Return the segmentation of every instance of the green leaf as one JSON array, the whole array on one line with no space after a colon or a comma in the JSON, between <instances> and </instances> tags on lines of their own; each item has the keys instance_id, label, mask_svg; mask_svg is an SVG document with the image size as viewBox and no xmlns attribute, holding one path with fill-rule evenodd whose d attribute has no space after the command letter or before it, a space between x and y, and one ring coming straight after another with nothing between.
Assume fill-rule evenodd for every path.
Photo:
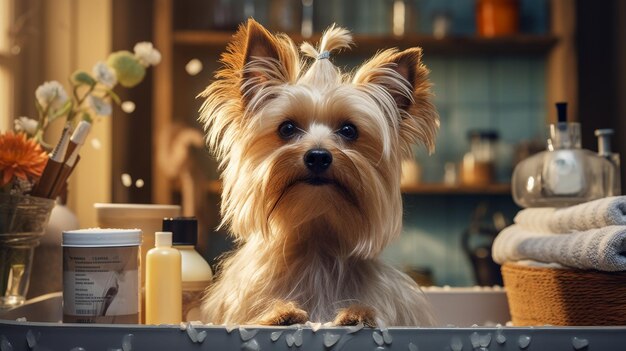
<instances>
[{"instance_id":1,"label":"green leaf","mask_svg":"<svg viewBox=\"0 0 626 351\"><path fill-rule=\"evenodd\" d=\"M62 116L66 115L71 109L73 105L72 99L65 102L65 103L62 107L54 111L50 117L50 121L54 120L59 117Z\"/></svg>"},{"instance_id":2,"label":"green leaf","mask_svg":"<svg viewBox=\"0 0 626 351\"><path fill-rule=\"evenodd\" d=\"M119 96L112 90L107 88L105 88L105 91L108 96L118 105L122 104L121 103L121 100Z\"/></svg>"},{"instance_id":3,"label":"green leaf","mask_svg":"<svg viewBox=\"0 0 626 351\"><path fill-rule=\"evenodd\" d=\"M83 112L82 116L82 120L83 120L92 124L93 124L93 120L91 116L88 112Z\"/></svg>"},{"instance_id":4,"label":"green leaf","mask_svg":"<svg viewBox=\"0 0 626 351\"><path fill-rule=\"evenodd\" d=\"M70 79L76 84L82 84L92 86L96 84L96 80L92 77L87 72L83 71L75 71Z\"/></svg>"}]
</instances>

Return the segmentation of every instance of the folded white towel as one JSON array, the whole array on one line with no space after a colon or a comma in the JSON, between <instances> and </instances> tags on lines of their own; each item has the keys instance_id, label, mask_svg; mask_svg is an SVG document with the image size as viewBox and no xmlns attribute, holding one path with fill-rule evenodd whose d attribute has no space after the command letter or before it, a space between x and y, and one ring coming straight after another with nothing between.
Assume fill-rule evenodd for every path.
<instances>
[{"instance_id":1,"label":"folded white towel","mask_svg":"<svg viewBox=\"0 0 626 351\"><path fill-rule=\"evenodd\" d=\"M494 242L492 249L493 260L500 264L511 261L532 260L549 263L557 263L570 267L584 269L593 269L605 271L626 271L626 226L611 226L563 235L559 234L541 233L528 231L518 225L512 225L500 232Z\"/></svg>"},{"instance_id":2,"label":"folded white towel","mask_svg":"<svg viewBox=\"0 0 626 351\"><path fill-rule=\"evenodd\" d=\"M576 231L582 231L614 225L626 225L626 196L618 196L604 198L569 207L556 209L554 208L530 208L520 211L515 217L514 222L531 231L547 233L570 233Z\"/></svg>"}]
</instances>

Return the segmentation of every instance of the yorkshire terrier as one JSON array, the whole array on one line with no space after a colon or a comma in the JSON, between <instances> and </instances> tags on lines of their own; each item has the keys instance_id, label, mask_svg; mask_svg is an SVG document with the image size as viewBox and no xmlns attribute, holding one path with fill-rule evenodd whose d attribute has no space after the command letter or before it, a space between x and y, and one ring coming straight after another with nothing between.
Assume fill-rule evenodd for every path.
<instances>
[{"instance_id":1,"label":"yorkshire terrier","mask_svg":"<svg viewBox=\"0 0 626 351\"><path fill-rule=\"evenodd\" d=\"M401 51L391 49L380 52L351 74L342 73L331 61L331 53L352 46L352 36L346 29L332 26L324 33L317 49L305 42L301 47L302 57L292 40L284 34L273 35L254 20L249 20L237 31L222 58L223 68L216 73L216 80L199 95L205 98L200 119L207 131L207 143L220 162L223 184L221 211L223 222L235 238L237 249L222 261L217 280L207 291L202 304L204 321L219 324L287 325L307 322L332 322L336 325L401 326L430 326L435 323L428 304L417 284L406 275L380 260L379 255L388 243L399 236L402 226L402 203L400 185L402 159L412 156L411 144L421 143L432 152L439 124L438 115L432 101L427 69L421 61L422 51L417 47Z\"/></svg>"}]
</instances>

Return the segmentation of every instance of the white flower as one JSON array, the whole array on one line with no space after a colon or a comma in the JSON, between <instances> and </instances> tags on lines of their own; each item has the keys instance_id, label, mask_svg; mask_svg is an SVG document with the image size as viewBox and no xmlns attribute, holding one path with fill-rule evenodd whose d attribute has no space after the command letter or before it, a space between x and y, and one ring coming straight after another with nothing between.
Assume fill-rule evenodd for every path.
<instances>
[{"instance_id":1,"label":"white flower","mask_svg":"<svg viewBox=\"0 0 626 351\"><path fill-rule=\"evenodd\" d=\"M104 85L109 88L113 88L117 83L117 79L116 72L112 69L103 61L100 61L93 66L92 72L96 80L100 83Z\"/></svg>"},{"instance_id":2,"label":"white flower","mask_svg":"<svg viewBox=\"0 0 626 351\"><path fill-rule=\"evenodd\" d=\"M112 113L112 108L111 103L105 100L95 96L91 95L88 97L88 101L90 106L97 115L104 116L110 116Z\"/></svg>"},{"instance_id":3,"label":"white flower","mask_svg":"<svg viewBox=\"0 0 626 351\"><path fill-rule=\"evenodd\" d=\"M19 131L23 131L24 132L28 135L33 135L37 132L38 121L27 117L22 116L14 120L14 129L19 132Z\"/></svg>"},{"instance_id":4,"label":"white flower","mask_svg":"<svg viewBox=\"0 0 626 351\"><path fill-rule=\"evenodd\" d=\"M36 99L44 110L48 106L51 110L55 110L63 106L68 99L68 96L62 85L57 81L50 81L44 83L37 88L35 92Z\"/></svg>"},{"instance_id":5,"label":"white flower","mask_svg":"<svg viewBox=\"0 0 626 351\"><path fill-rule=\"evenodd\" d=\"M161 55L159 51L154 48L152 42L139 42L134 46L134 50L135 56L139 59L142 64L147 67L151 65L153 66L159 64L161 60Z\"/></svg>"}]
</instances>

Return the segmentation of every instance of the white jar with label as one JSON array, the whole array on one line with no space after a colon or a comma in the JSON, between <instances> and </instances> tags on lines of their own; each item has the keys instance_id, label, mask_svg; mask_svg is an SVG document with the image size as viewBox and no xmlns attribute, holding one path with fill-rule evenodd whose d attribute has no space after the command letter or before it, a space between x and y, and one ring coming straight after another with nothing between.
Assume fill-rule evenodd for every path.
<instances>
[{"instance_id":1,"label":"white jar with label","mask_svg":"<svg viewBox=\"0 0 626 351\"><path fill-rule=\"evenodd\" d=\"M101 229L97 228L63 232L63 323L88 323L133 324L139 323L140 301L140 260L141 230L137 229Z\"/></svg>"}]
</instances>

